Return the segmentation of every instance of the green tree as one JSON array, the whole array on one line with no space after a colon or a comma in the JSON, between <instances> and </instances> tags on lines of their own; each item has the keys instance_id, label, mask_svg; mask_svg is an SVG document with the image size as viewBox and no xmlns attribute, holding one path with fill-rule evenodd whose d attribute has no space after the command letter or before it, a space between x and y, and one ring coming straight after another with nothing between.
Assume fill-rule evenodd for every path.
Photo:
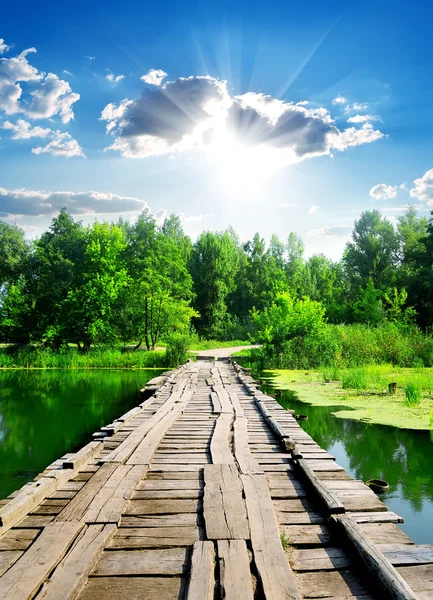
<instances>
[{"instance_id":1,"label":"green tree","mask_svg":"<svg viewBox=\"0 0 433 600\"><path fill-rule=\"evenodd\" d=\"M20 228L15 225L10 225L0 221L0 286L10 282L16 282L22 273L29 254L29 246L24 237L24 233Z\"/></svg>"},{"instance_id":2,"label":"green tree","mask_svg":"<svg viewBox=\"0 0 433 600\"><path fill-rule=\"evenodd\" d=\"M369 281L373 282L375 288L379 290L386 290L394 284L396 277L396 269L398 262L399 239L392 224L386 219L382 217L378 210L364 212L359 219L355 221L354 229L352 235L352 241L347 243L343 258L343 263L352 288L352 292L355 296L361 288L365 289Z\"/></svg>"},{"instance_id":3,"label":"green tree","mask_svg":"<svg viewBox=\"0 0 433 600\"><path fill-rule=\"evenodd\" d=\"M190 272L193 278L195 297L194 305L200 317L195 321L198 331L207 337L221 338L230 320L227 303L228 297L236 289L236 278L239 268L239 243L237 237L231 229L223 232L203 232L199 237L194 245L190 261Z\"/></svg>"},{"instance_id":4,"label":"green tree","mask_svg":"<svg viewBox=\"0 0 433 600\"><path fill-rule=\"evenodd\" d=\"M148 350L154 349L160 337L175 332L183 332L189 328L191 318L197 314L190 306L192 297L192 280L187 268L187 262L189 239L184 235L178 219L172 216L159 231L154 218L149 211L144 211L139 217L135 225L130 227L128 233L128 244L125 254L126 262L131 282L121 300L120 304L122 317L120 322L123 326L123 337L127 331L127 337L137 340L136 349L144 342Z\"/></svg>"}]
</instances>

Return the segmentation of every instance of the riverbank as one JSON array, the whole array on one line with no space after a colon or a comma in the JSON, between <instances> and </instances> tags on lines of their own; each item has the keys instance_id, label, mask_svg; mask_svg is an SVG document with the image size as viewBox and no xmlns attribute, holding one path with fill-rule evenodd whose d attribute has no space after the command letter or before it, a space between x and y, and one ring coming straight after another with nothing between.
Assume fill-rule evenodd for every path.
<instances>
[{"instance_id":1,"label":"riverbank","mask_svg":"<svg viewBox=\"0 0 433 600\"><path fill-rule=\"evenodd\" d=\"M300 401L316 406L333 406L332 414L339 418L348 419L369 423L388 425L402 429L425 430L433 430L433 369L401 369L385 365L378 367L370 367L363 369L346 369L342 371L302 371L290 370L264 371L266 375L272 378L270 382L273 387L294 392ZM421 392L413 405L409 392L409 400L406 390L411 387ZM398 383L395 395L388 394L388 383Z\"/></svg>"}]
</instances>

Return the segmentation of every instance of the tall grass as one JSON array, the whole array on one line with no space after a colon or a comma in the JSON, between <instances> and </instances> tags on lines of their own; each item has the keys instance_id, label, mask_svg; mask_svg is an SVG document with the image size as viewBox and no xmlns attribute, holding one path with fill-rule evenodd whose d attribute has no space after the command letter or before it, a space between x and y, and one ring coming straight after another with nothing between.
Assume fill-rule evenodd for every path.
<instances>
[{"instance_id":1,"label":"tall grass","mask_svg":"<svg viewBox=\"0 0 433 600\"><path fill-rule=\"evenodd\" d=\"M422 397L422 393L421 388L418 384L411 382L406 385L404 390L406 398L406 404L410 406L416 405L420 403Z\"/></svg>"},{"instance_id":2,"label":"tall grass","mask_svg":"<svg viewBox=\"0 0 433 600\"><path fill-rule=\"evenodd\" d=\"M138 351L134 352L123 352L117 349L92 349L86 354L82 354L73 348L68 348L58 352L47 349L35 348L23 348L14 352L9 349L0 349L0 368L49 369L73 369L120 368L124 369L161 368L167 366L165 353L157 351L153 352Z\"/></svg>"},{"instance_id":3,"label":"tall grass","mask_svg":"<svg viewBox=\"0 0 433 600\"><path fill-rule=\"evenodd\" d=\"M391 322L376 328L361 324L349 325L327 325L316 335L299 336L286 341L283 345L283 352L276 353L272 344L267 344L263 349L251 353L251 360L255 362L259 368L300 369L334 368L341 369L386 364L403 367L433 367L433 336L425 334L416 328L401 328Z\"/></svg>"}]
</instances>

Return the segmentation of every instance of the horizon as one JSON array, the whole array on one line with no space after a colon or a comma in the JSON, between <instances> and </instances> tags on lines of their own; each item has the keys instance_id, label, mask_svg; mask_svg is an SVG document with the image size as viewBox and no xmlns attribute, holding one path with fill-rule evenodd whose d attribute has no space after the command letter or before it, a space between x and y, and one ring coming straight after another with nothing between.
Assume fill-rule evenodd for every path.
<instances>
[{"instance_id":1,"label":"horizon","mask_svg":"<svg viewBox=\"0 0 433 600\"><path fill-rule=\"evenodd\" d=\"M44 3L45 11L35 10L30 3L6 7L0 34L0 219L23 228L29 238L41 235L62 206L83 223L117 220L119 216L132 221L147 206L158 220L171 213L182 215L182 226L193 240L204 230L222 230L232 226L242 240L251 239L257 230L267 241L274 232L284 241L292 230L303 238L306 256L322 252L334 260L339 259L356 220L366 210L377 209L392 222L411 204L425 217L433 207L433 159L430 140L433 129L431 66L433 51L428 41L430 6L424 1L409 9L402 3L365 4L361 7L338 1L310 2L308 6L240 2L168 4L157 8L132 3L127 10L110 8L96 1L92 6L75 5L68 18L58 22L53 2Z\"/></svg>"}]
</instances>

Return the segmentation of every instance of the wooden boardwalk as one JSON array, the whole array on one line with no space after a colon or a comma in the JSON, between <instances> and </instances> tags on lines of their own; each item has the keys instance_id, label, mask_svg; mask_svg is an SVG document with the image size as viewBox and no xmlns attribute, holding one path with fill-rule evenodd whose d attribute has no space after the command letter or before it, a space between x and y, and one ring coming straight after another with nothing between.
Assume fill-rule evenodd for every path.
<instances>
[{"instance_id":1,"label":"wooden boardwalk","mask_svg":"<svg viewBox=\"0 0 433 600\"><path fill-rule=\"evenodd\" d=\"M256 384L233 363L198 360L173 372L152 397L96 434L95 440L74 455L66 455L51 465L35 480L0 503L0 599L72 600L117 599L137 600L300 600L304 598L350 599L399 598L433 599L433 546L417 546L394 524L400 521L365 484L354 480L298 424L293 415L257 389Z\"/></svg>"}]
</instances>

